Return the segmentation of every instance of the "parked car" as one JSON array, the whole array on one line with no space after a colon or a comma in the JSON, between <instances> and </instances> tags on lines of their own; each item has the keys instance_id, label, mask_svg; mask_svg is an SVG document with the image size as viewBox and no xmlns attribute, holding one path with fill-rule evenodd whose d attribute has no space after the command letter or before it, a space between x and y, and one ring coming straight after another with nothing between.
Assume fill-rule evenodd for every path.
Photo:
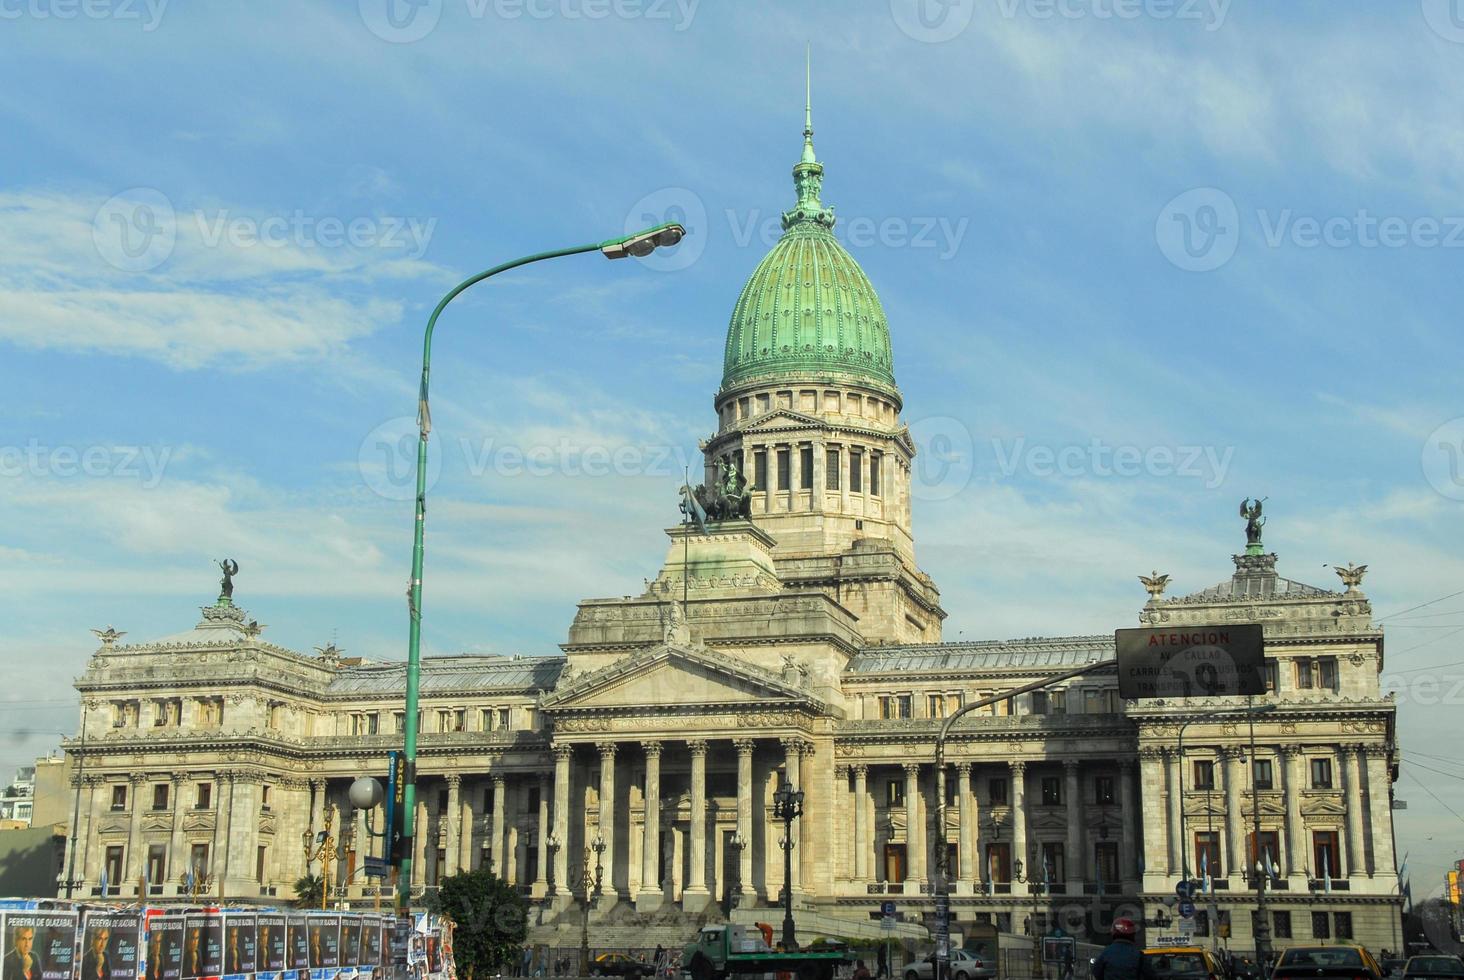
<instances>
[{"instance_id":1,"label":"parked car","mask_svg":"<svg viewBox=\"0 0 1464 980\"><path fill-rule=\"evenodd\" d=\"M1352 944L1339 944L1324 946L1294 946L1287 949L1280 956L1272 972L1272 980L1326 980L1333 977L1342 980L1383 980L1384 974L1379 964L1363 946Z\"/></svg>"},{"instance_id":2,"label":"parked car","mask_svg":"<svg viewBox=\"0 0 1464 980\"><path fill-rule=\"evenodd\" d=\"M991 956L962 949L951 949L948 974L952 980L985 980L996 977L996 962ZM923 959L905 965L904 980L933 980L934 974L935 955L931 954Z\"/></svg>"},{"instance_id":3,"label":"parked car","mask_svg":"<svg viewBox=\"0 0 1464 980\"><path fill-rule=\"evenodd\" d=\"M1407 962L1407 958L1401 957L1389 957L1380 960L1380 966L1386 977L1402 977Z\"/></svg>"},{"instance_id":4,"label":"parked car","mask_svg":"<svg viewBox=\"0 0 1464 980\"><path fill-rule=\"evenodd\" d=\"M1210 951L1198 946L1158 947L1145 949L1143 952L1145 971L1159 980L1224 980L1225 974Z\"/></svg>"},{"instance_id":5,"label":"parked car","mask_svg":"<svg viewBox=\"0 0 1464 980\"><path fill-rule=\"evenodd\" d=\"M1437 954L1413 956L1407 960L1403 972L1404 978L1464 978L1464 963L1458 956Z\"/></svg>"},{"instance_id":6,"label":"parked car","mask_svg":"<svg viewBox=\"0 0 1464 980\"><path fill-rule=\"evenodd\" d=\"M654 968L651 964L638 960L622 952L607 952L594 957L589 966L589 973L591 977L613 976L624 977L631 980L652 975Z\"/></svg>"}]
</instances>

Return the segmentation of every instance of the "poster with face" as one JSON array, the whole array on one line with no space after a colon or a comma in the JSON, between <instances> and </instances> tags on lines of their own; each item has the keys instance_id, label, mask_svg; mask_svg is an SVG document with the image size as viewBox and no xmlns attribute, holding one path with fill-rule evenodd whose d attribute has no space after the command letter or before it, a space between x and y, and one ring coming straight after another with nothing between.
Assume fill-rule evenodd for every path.
<instances>
[{"instance_id":1,"label":"poster with face","mask_svg":"<svg viewBox=\"0 0 1464 980\"><path fill-rule=\"evenodd\" d=\"M309 952L307 918L304 914L292 914L287 917L287 964L286 969L295 975L283 980L294 980L305 975L309 968Z\"/></svg>"},{"instance_id":2,"label":"poster with face","mask_svg":"<svg viewBox=\"0 0 1464 980\"><path fill-rule=\"evenodd\" d=\"M343 916L341 924L340 955L339 965L344 968L353 968L358 965L360 949L362 927L360 917L356 916Z\"/></svg>"},{"instance_id":3,"label":"poster with face","mask_svg":"<svg viewBox=\"0 0 1464 980\"><path fill-rule=\"evenodd\" d=\"M383 965L383 954L385 946L383 931L385 926L383 920L377 917L368 917L363 921L360 962L363 967L379 967Z\"/></svg>"},{"instance_id":4,"label":"poster with face","mask_svg":"<svg viewBox=\"0 0 1464 980\"><path fill-rule=\"evenodd\" d=\"M135 912L88 911L83 920L80 980L135 980L139 973L141 923Z\"/></svg>"},{"instance_id":5,"label":"poster with face","mask_svg":"<svg viewBox=\"0 0 1464 980\"><path fill-rule=\"evenodd\" d=\"M3 919L3 955L0 959L0 976L14 980L73 980L78 924L78 913L57 911L29 913L14 912L6 913Z\"/></svg>"},{"instance_id":6,"label":"poster with face","mask_svg":"<svg viewBox=\"0 0 1464 980\"><path fill-rule=\"evenodd\" d=\"M222 976L224 954L224 929L222 916L216 912L186 914L184 918L184 939L183 980L196 980Z\"/></svg>"},{"instance_id":7,"label":"poster with face","mask_svg":"<svg viewBox=\"0 0 1464 980\"><path fill-rule=\"evenodd\" d=\"M255 913L224 913L224 976L240 977L255 972L257 952L257 923Z\"/></svg>"},{"instance_id":8,"label":"poster with face","mask_svg":"<svg viewBox=\"0 0 1464 980\"><path fill-rule=\"evenodd\" d=\"M436 974L441 972L441 937L439 931L434 927L428 933L426 937L426 969L429 974Z\"/></svg>"},{"instance_id":9,"label":"poster with face","mask_svg":"<svg viewBox=\"0 0 1464 980\"><path fill-rule=\"evenodd\" d=\"M182 976L185 928L183 916L157 915L151 917L148 922L145 961L145 980L181 980Z\"/></svg>"},{"instance_id":10,"label":"poster with face","mask_svg":"<svg viewBox=\"0 0 1464 980\"><path fill-rule=\"evenodd\" d=\"M311 915L308 919L307 931L310 945L309 962L314 980L329 980L334 976L340 965L340 915Z\"/></svg>"},{"instance_id":11,"label":"poster with face","mask_svg":"<svg viewBox=\"0 0 1464 980\"><path fill-rule=\"evenodd\" d=\"M257 918L257 935L256 974L260 980L281 980L280 976L287 968L287 952L286 941L287 937L286 918L283 914L259 914Z\"/></svg>"}]
</instances>

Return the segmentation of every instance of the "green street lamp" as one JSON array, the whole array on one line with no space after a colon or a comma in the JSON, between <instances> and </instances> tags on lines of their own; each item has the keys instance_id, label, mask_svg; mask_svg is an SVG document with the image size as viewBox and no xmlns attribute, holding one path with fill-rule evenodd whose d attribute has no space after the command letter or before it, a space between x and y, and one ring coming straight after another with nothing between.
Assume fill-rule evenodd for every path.
<instances>
[{"instance_id":1,"label":"green street lamp","mask_svg":"<svg viewBox=\"0 0 1464 980\"><path fill-rule=\"evenodd\" d=\"M668 222L628 236L530 255L494 267L464 280L446 294L431 313L425 329L418 410L419 442L417 451L415 519L411 577L409 587L409 645L406 684L404 728L404 758L406 771L398 881L398 907L404 911L410 903L411 871L416 802L416 768L420 671L420 645L427 453L431 423L428 394L432 335L438 318L449 303L468 288L499 273L543 260L596 251L611 259L648 255L657 248L677 245L686 233L684 226Z\"/></svg>"}]
</instances>

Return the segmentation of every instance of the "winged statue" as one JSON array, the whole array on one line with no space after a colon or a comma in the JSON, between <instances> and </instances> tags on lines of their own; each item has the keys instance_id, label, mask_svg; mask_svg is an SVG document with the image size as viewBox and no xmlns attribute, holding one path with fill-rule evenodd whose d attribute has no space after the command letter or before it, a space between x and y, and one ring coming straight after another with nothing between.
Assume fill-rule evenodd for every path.
<instances>
[{"instance_id":1,"label":"winged statue","mask_svg":"<svg viewBox=\"0 0 1464 980\"><path fill-rule=\"evenodd\" d=\"M1171 576L1154 571L1148 576L1141 575L1137 576L1152 598L1159 598L1163 593Z\"/></svg>"}]
</instances>

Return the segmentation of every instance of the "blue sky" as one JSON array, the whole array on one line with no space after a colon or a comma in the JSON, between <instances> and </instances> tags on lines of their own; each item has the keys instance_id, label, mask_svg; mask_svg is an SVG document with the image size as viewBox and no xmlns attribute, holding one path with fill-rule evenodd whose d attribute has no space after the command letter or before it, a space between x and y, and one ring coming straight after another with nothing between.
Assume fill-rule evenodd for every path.
<instances>
[{"instance_id":1,"label":"blue sky","mask_svg":"<svg viewBox=\"0 0 1464 980\"><path fill-rule=\"evenodd\" d=\"M140 640L187 628L216 591L215 558L238 559L237 598L280 644L306 650L334 638L351 655L403 656L411 514L399 438L410 428L422 322L441 293L464 275L515 256L676 217L693 231L678 251L643 263L567 258L500 278L456 302L439 326L433 381L439 474L430 501L425 643L429 652L555 653L580 598L639 592L662 558L682 467L710 430L727 315L791 192L802 114L803 43L811 42L816 142L842 235L883 296L909 421L923 447L915 519L920 560L944 591L948 639L1102 632L1133 624L1145 594L1134 576L1158 568L1184 593L1226 578L1243 539L1237 501L1267 496L1266 542L1293 578L1333 587L1329 563L1368 562L1366 590L1388 623L1388 666L1406 751L1451 757L1438 736L1460 733L1464 489L1451 456L1464 442L1458 382L1464 155L1456 94L1464 83L1464 13L1443 2L1265 4L1240 0L1002 0L778 4L580 0L386 0L332 3L9 0L0 3L0 618L0 655L14 666L0 770L42 753L76 722L69 686L95 645L87 628L111 624ZM1462 767L1414 754L1402 770L1399 836L1422 895L1464 844Z\"/></svg>"}]
</instances>

